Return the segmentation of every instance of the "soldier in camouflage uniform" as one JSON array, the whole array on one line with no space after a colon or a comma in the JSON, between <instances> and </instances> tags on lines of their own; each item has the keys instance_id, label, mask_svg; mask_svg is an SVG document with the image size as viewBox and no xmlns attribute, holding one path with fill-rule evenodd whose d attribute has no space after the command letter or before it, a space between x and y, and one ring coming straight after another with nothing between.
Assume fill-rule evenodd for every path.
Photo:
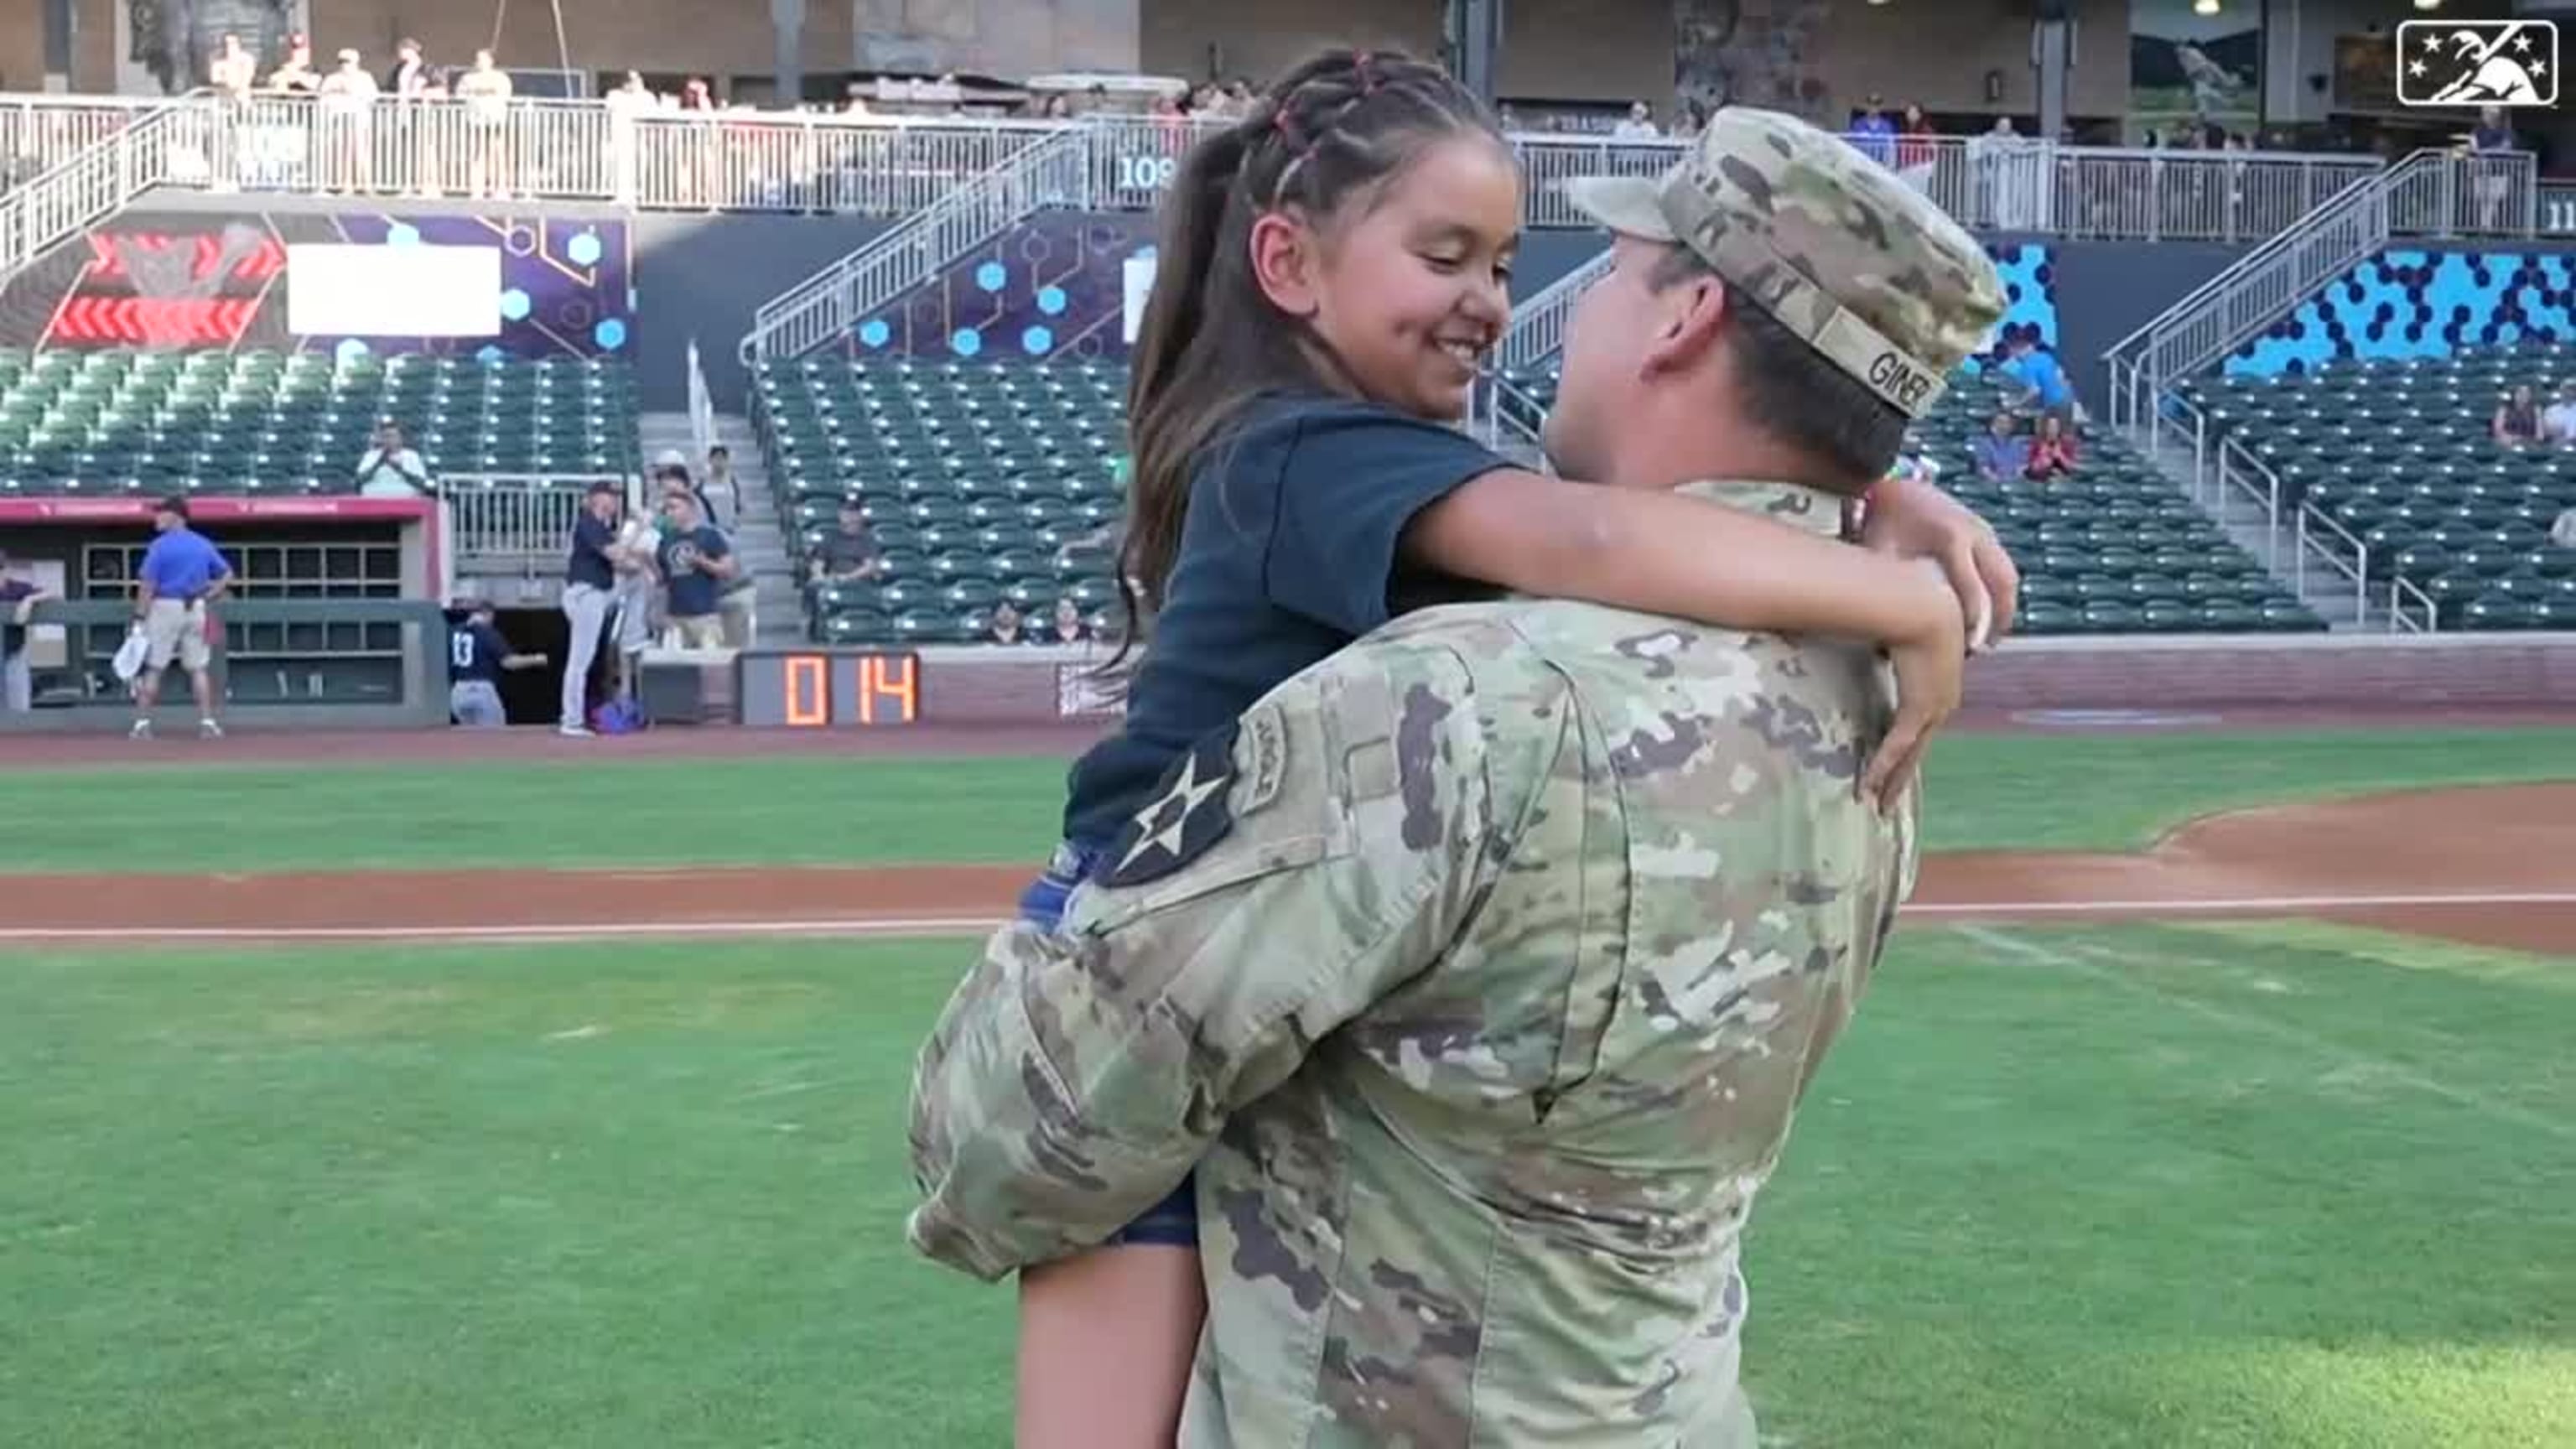
<instances>
[{"instance_id":1,"label":"soldier in camouflage uniform","mask_svg":"<svg viewBox=\"0 0 2576 1449\"><path fill-rule=\"evenodd\" d=\"M1777 1162L1797 1100L1863 992L1915 869L1913 796L1877 809L1855 790L1861 763L1893 712L1882 664L1862 646L1721 631L1574 602L1511 601L1419 611L1292 680L1181 761L1053 933L1019 923L995 935L918 1063L911 1146L926 1199L909 1226L920 1252L987 1279L1097 1243L1196 1168L1210 1311L1179 1436L1182 1446L1738 1446L1754 1442L1737 1363L1748 1301L1737 1253L1752 1199ZM1841 141L1780 114L1730 108L1665 180L1584 182L1574 198L1616 233L1617 263L1570 325L1565 389L1548 441L1571 473L1617 486L1672 487L1834 532L2003 305L1992 265L1949 219ZM1829 396L1806 419L1760 417L1756 364Z\"/></svg>"}]
</instances>

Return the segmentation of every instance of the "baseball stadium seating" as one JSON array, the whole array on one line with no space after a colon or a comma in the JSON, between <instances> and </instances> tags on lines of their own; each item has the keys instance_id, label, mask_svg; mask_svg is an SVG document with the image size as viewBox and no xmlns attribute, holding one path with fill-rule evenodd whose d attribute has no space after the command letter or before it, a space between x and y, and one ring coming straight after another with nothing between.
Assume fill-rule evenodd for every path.
<instances>
[{"instance_id":1,"label":"baseball stadium seating","mask_svg":"<svg viewBox=\"0 0 2576 1449\"><path fill-rule=\"evenodd\" d=\"M640 461L632 372L622 363L584 361L482 361L417 355L337 359L326 353L129 351L0 353L0 496L152 495L172 492L304 496L352 491L353 471L380 420L400 422L434 474L634 473Z\"/></svg>"},{"instance_id":2,"label":"baseball stadium seating","mask_svg":"<svg viewBox=\"0 0 2576 1449\"><path fill-rule=\"evenodd\" d=\"M2555 517L2576 505L2576 455L2550 449L2510 449L2492 442L2488 428L2501 395L2517 384L2534 385L2544 403L2576 373L2576 346L2549 344L2465 351L2445 358L2338 361L2314 373L2204 378L2182 390L2222 433L2236 438L2281 478L2285 499L2322 510L2434 601L2442 629L2576 628L2576 550L2553 547L2546 536Z\"/></svg>"},{"instance_id":3,"label":"baseball stadium seating","mask_svg":"<svg viewBox=\"0 0 2576 1449\"><path fill-rule=\"evenodd\" d=\"M2012 395L2003 383L1977 374L1960 374L1939 405L1912 430L1910 446L1941 467L1941 486L1991 522L2025 574L2021 632L2032 635L2293 632L2321 631L2327 626L2155 468L2117 439L2097 430L2083 439L2082 463L2074 476L2047 483L1983 481L1973 469L1973 440ZM1526 401L1523 420L1531 424L1555 396L1555 375L1542 370L1506 379Z\"/></svg>"},{"instance_id":4,"label":"baseball stadium seating","mask_svg":"<svg viewBox=\"0 0 2576 1449\"><path fill-rule=\"evenodd\" d=\"M1002 365L821 360L763 366L756 375L752 416L778 496L791 554L801 574L833 528L843 500L859 499L882 553L887 572L872 582L816 585L806 590L814 638L826 643L954 643L978 639L993 605L1007 598L1034 619L1069 596L1098 627L1116 599L1110 555L1092 540L1117 518L1123 501L1114 462L1123 449L1124 367L1099 364Z\"/></svg>"}]
</instances>

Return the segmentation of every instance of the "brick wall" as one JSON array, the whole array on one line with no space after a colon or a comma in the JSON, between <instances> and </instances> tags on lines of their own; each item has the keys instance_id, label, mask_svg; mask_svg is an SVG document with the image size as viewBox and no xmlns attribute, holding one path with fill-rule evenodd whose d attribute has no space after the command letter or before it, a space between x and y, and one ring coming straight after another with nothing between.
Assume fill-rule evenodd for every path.
<instances>
[{"instance_id":1,"label":"brick wall","mask_svg":"<svg viewBox=\"0 0 2576 1449\"><path fill-rule=\"evenodd\" d=\"M1972 667L1967 703L1981 711L2051 709L2170 709L2433 706L2576 706L2576 635L2302 639L2274 642L2250 640L2098 641L2020 640ZM1031 723L1059 719L1059 672L1071 659L969 650L924 651L923 719L942 724Z\"/></svg>"}]
</instances>

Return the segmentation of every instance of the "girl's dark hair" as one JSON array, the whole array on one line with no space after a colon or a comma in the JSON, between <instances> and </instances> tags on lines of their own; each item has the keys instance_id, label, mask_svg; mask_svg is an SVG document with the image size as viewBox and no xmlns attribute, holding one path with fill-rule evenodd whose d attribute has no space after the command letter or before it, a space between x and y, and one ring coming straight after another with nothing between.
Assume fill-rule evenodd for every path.
<instances>
[{"instance_id":1,"label":"girl's dark hair","mask_svg":"<svg viewBox=\"0 0 2576 1449\"><path fill-rule=\"evenodd\" d=\"M1122 659L1164 600L1178 550L1194 468L1250 403L1265 393L1333 386L1305 345L1306 328L1272 307L1251 269L1249 235L1263 214L1290 208L1319 224L1355 201L1368 202L1431 141L1464 132L1501 138L1495 119L1472 94L1437 66L1398 53L1337 50L1317 55L1280 78L1234 126L1200 140L1185 156L1162 207L1156 276L1132 352L1129 409L1132 467L1124 535L1118 554L1120 596L1129 622L1118 655Z\"/></svg>"}]
</instances>

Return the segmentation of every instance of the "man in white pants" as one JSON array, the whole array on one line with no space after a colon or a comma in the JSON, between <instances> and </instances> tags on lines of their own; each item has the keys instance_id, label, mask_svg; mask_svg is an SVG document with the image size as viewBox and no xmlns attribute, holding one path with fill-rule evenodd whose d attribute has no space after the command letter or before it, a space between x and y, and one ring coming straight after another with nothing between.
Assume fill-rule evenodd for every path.
<instances>
[{"instance_id":1,"label":"man in white pants","mask_svg":"<svg viewBox=\"0 0 2576 1449\"><path fill-rule=\"evenodd\" d=\"M27 655L30 642L29 624L35 604L51 597L43 587L30 580L8 577L9 558L0 552L0 710L16 713L28 712L32 705L32 673Z\"/></svg>"},{"instance_id":2,"label":"man in white pants","mask_svg":"<svg viewBox=\"0 0 2576 1449\"><path fill-rule=\"evenodd\" d=\"M590 737L587 708L589 679L618 582L612 551L618 543L617 522L622 503L616 485L602 482L590 487L571 539L562 607L570 629L563 679L559 732L568 737Z\"/></svg>"}]
</instances>

